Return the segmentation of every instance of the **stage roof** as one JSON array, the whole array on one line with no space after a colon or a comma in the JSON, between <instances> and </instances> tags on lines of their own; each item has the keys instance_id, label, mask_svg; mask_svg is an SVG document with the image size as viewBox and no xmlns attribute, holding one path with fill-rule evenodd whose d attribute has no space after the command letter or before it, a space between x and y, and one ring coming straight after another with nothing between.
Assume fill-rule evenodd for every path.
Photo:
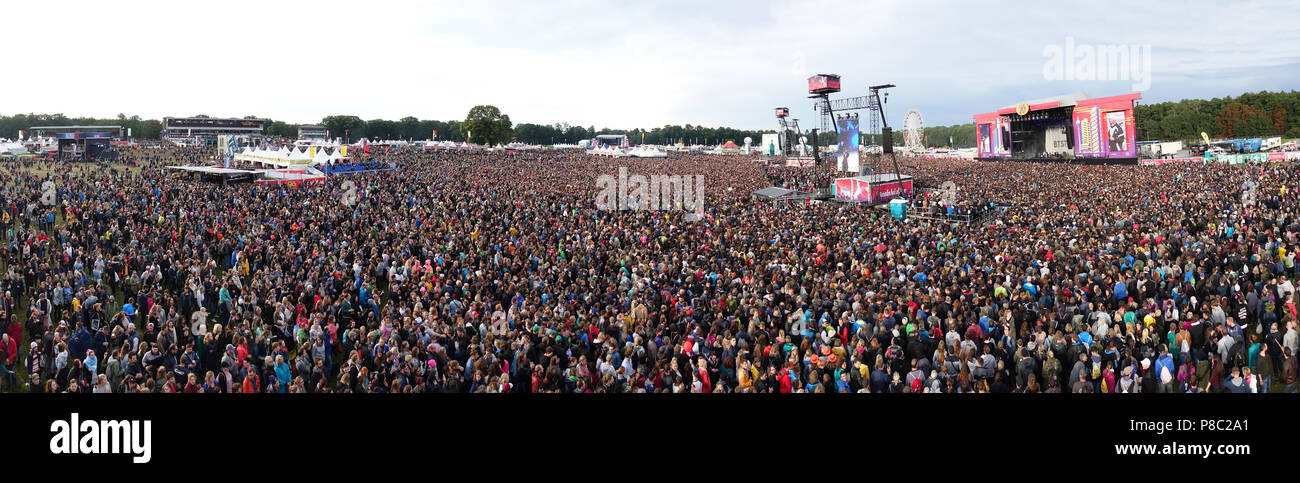
<instances>
[{"instance_id":1,"label":"stage roof","mask_svg":"<svg viewBox=\"0 0 1300 483\"><path fill-rule=\"evenodd\" d=\"M1017 114L1017 107L1022 104L1027 105L1030 112L1057 108L1078 108L1102 104L1108 104L1126 101L1133 101L1141 98L1141 93L1134 93L1096 98L1091 98L1082 93L1075 93L1047 98L1026 101L1001 108L993 112L972 115L977 124L989 122L998 116L1005 116Z\"/></svg>"},{"instance_id":2,"label":"stage roof","mask_svg":"<svg viewBox=\"0 0 1300 483\"><path fill-rule=\"evenodd\" d=\"M87 126L79 125L67 125L65 126L34 126L27 129L28 132L37 130L44 131L85 131L98 132L108 130L124 130L121 126L113 125L91 125Z\"/></svg>"},{"instance_id":3,"label":"stage roof","mask_svg":"<svg viewBox=\"0 0 1300 483\"><path fill-rule=\"evenodd\" d=\"M260 171L227 168L212 166L214 167L190 166L169 166L168 169L172 169L193 172L197 172L207 174L220 174L224 175L247 174L255 174Z\"/></svg>"},{"instance_id":4,"label":"stage roof","mask_svg":"<svg viewBox=\"0 0 1300 483\"><path fill-rule=\"evenodd\" d=\"M1088 95L1084 93L1072 93L1062 95L1039 99L1023 101L1027 104L1031 106L1056 102L1059 107L1064 107L1076 105L1081 100L1089 99ZM1014 109L1019 103L1009 105L999 109Z\"/></svg>"}]
</instances>

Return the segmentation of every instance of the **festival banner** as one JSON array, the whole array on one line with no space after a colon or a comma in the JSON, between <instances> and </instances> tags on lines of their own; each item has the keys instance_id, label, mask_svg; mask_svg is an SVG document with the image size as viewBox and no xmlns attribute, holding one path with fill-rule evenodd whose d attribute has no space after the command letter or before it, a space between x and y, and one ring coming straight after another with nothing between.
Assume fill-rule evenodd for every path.
<instances>
[{"instance_id":1,"label":"festival banner","mask_svg":"<svg viewBox=\"0 0 1300 483\"><path fill-rule=\"evenodd\" d=\"M1103 131L1106 138L1105 151L1107 157L1112 158L1135 157L1133 137L1134 133L1134 119L1127 110L1117 110L1104 113L1105 122Z\"/></svg>"},{"instance_id":2,"label":"festival banner","mask_svg":"<svg viewBox=\"0 0 1300 483\"><path fill-rule=\"evenodd\" d=\"M1075 136L1075 155L1083 157L1096 157L1103 156L1101 145L1099 129L1099 107L1094 105L1089 107L1076 107L1073 112L1073 117Z\"/></svg>"},{"instance_id":3,"label":"festival banner","mask_svg":"<svg viewBox=\"0 0 1300 483\"><path fill-rule=\"evenodd\" d=\"M1272 153L1251 153L1249 154L1234 154L1214 156L1207 156L1206 160L1226 164L1263 163L1273 160ZM1287 153L1287 159L1300 159L1300 153L1296 153L1294 158L1291 153Z\"/></svg>"},{"instance_id":4,"label":"festival banner","mask_svg":"<svg viewBox=\"0 0 1300 483\"><path fill-rule=\"evenodd\" d=\"M997 116L998 130L997 141L994 146L996 154L1003 156L1010 156L1011 134L1011 126L1010 120L1002 116Z\"/></svg>"},{"instance_id":5,"label":"festival banner","mask_svg":"<svg viewBox=\"0 0 1300 483\"><path fill-rule=\"evenodd\" d=\"M909 198L912 193L912 180L902 180L901 184L898 182L891 182L871 185L869 201L880 201L890 199L901 196L905 193Z\"/></svg>"},{"instance_id":6,"label":"festival banner","mask_svg":"<svg viewBox=\"0 0 1300 483\"><path fill-rule=\"evenodd\" d=\"M1147 159L1141 160L1139 164L1143 166L1157 166L1169 164L1192 163L1204 163L1207 159L1203 157L1193 157L1191 158L1181 158L1159 159Z\"/></svg>"},{"instance_id":7,"label":"festival banner","mask_svg":"<svg viewBox=\"0 0 1300 483\"><path fill-rule=\"evenodd\" d=\"M990 136L991 125L986 123L979 125L978 133L979 139L979 152L980 156L987 156L992 154Z\"/></svg>"},{"instance_id":8,"label":"festival banner","mask_svg":"<svg viewBox=\"0 0 1300 483\"><path fill-rule=\"evenodd\" d=\"M853 178L840 178L835 180L833 196L838 199L852 201L870 201L871 194L868 182Z\"/></svg>"}]
</instances>

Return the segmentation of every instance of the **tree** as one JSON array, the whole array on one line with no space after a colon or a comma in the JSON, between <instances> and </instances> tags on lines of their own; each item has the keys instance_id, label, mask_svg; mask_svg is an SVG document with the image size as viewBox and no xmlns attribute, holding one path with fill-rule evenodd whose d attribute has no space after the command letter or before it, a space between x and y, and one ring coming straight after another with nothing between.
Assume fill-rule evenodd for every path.
<instances>
[{"instance_id":1,"label":"tree","mask_svg":"<svg viewBox=\"0 0 1300 483\"><path fill-rule=\"evenodd\" d=\"M419 120L412 116L407 116L398 121L400 132L400 137L410 139L424 139L430 137L432 129L427 130L421 129L421 124Z\"/></svg>"},{"instance_id":2,"label":"tree","mask_svg":"<svg viewBox=\"0 0 1300 483\"><path fill-rule=\"evenodd\" d=\"M1240 102L1235 102L1224 107L1214 121L1218 124L1220 133L1228 137L1243 136L1255 136L1265 126L1264 131L1272 131L1272 118L1260 110ZM1249 135L1244 131L1250 131Z\"/></svg>"},{"instance_id":3,"label":"tree","mask_svg":"<svg viewBox=\"0 0 1300 483\"><path fill-rule=\"evenodd\" d=\"M1274 132L1272 121L1268 116L1255 116L1237 124L1234 129L1235 135L1242 137L1264 137L1271 136Z\"/></svg>"},{"instance_id":4,"label":"tree","mask_svg":"<svg viewBox=\"0 0 1300 483\"><path fill-rule=\"evenodd\" d=\"M349 141L366 137L366 133L364 129L365 123L358 116L342 115L336 115L323 118L321 123L333 136L346 137L345 141Z\"/></svg>"},{"instance_id":5,"label":"tree","mask_svg":"<svg viewBox=\"0 0 1300 483\"><path fill-rule=\"evenodd\" d=\"M511 122L508 116L501 113L497 107L489 105L477 105L470 110L461 126L461 131L468 131L472 136L471 142L478 144L494 144L508 142L511 137Z\"/></svg>"},{"instance_id":6,"label":"tree","mask_svg":"<svg viewBox=\"0 0 1300 483\"><path fill-rule=\"evenodd\" d=\"M133 137L145 139L155 139L159 138L163 129L162 121L151 119L140 122L138 130L133 131Z\"/></svg>"},{"instance_id":7,"label":"tree","mask_svg":"<svg viewBox=\"0 0 1300 483\"><path fill-rule=\"evenodd\" d=\"M380 119L372 119L365 123L365 134L372 139L379 139L384 140L401 138L404 137L399 123L392 121Z\"/></svg>"},{"instance_id":8,"label":"tree","mask_svg":"<svg viewBox=\"0 0 1300 483\"><path fill-rule=\"evenodd\" d=\"M275 136L293 139L297 137L298 133L298 125L290 124L280 121L271 121L266 128L266 134L270 136Z\"/></svg>"},{"instance_id":9,"label":"tree","mask_svg":"<svg viewBox=\"0 0 1300 483\"><path fill-rule=\"evenodd\" d=\"M514 136L516 141L529 144L551 144L561 142L562 138L560 131L551 126L541 125L528 123L524 123L514 127Z\"/></svg>"}]
</instances>

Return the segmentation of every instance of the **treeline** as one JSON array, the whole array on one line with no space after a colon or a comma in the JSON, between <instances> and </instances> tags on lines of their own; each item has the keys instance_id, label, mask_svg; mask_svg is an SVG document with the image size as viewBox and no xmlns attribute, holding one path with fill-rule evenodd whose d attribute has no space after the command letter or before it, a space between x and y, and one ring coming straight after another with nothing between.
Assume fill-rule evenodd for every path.
<instances>
[{"instance_id":1,"label":"treeline","mask_svg":"<svg viewBox=\"0 0 1300 483\"><path fill-rule=\"evenodd\" d=\"M331 131L331 136L340 137L348 136L353 140L364 138L379 139L429 139L435 129L439 140L465 141L460 129L462 121L449 121L419 120L413 117L406 117L396 121L377 119L365 121L355 116L327 116L319 123ZM16 138L20 129L27 136L33 135L32 126L115 125L130 130L132 137L142 139L158 139L163 129L163 121L155 119L141 119L138 115L128 117L122 113L115 118L69 117L62 114L18 114L0 117L0 138ZM297 137L299 124L269 119L265 131L267 135L284 137L292 139ZM265 119L264 117L249 115L243 119ZM191 117L211 117L202 113Z\"/></svg>"},{"instance_id":2,"label":"treeline","mask_svg":"<svg viewBox=\"0 0 1300 483\"><path fill-rule=\"evenodd\" d=\"M1233 138L1283 136L1289 138L1300 138L1300 122L1290 122L1289 115L1300 112L1300 91L1293 90L1289 92L1268 92L1246 93L1236 97L1215 98L1210 100L1194 99L1152 104L1139 104L1135 110L1138 140L1191 141L1200 138L1203 131L1213 138Z\"/></svg>"},{"instance_id":3,"label":"treeline","mask_svg":"<svg viewBox=\"0 0 1300 483\"><path fill-rule=\"evenodd\" d=\"M969 148L975 146L975 130L974 123L960 125L925 127L923 132L924 138L922 144L926 147L959 148ZM881 134L861 133L860 138L862 145L880 145L883 141ZM821 145L830 145L838 142L836 132L819 132L818 139ZM894 128L892 136L892 144L900 147L905 145L904 133L898 128Z\"/></svg>"},{"instance_id":4,"label":"treeline","mask_svg":"<svg viewBox=\"0 0 1300 483\"><path fill-rule=\"evenodd\" d=\"M603 134L625 134L633 144L703 144L714 145L732 141L741 146L747 136L755 147L761 144L762 135L776 130L744 130L722 127L710 127L691 125L669 125L648 129L618 129L575 126L565 123L545 124L523 123L507 129L503 139L532 144L571 144ZM332 137L346 137L349 142L361 139L433 139L436 130L436 140L466 141L465 121L422 120L408 116L396 121L381 119L366 120L350 115L334 115L323 118L319 124L329 130ZM160 136L163 126L161 121L120 114L117 118L70 118L60 114L18 114L10 116L0 116L0 137L15 138L20 129L30 134L32 126L117 125L130 129L134 138L155 139ZM973 124L926 128L927 146L964 148L975 146L975 130ZM266 135L295 139L299 125L271 119L266 126ZM835 132L819 132L818 139L822 145L837 143ZM862 144L879 144L878 136L862 134ZM902 132L894 131L894 145L903 145ZM247 119L265 119L251 114ZM211 117L201 114L192 117ZM811 136L810 130L803 135ZM497 142L503 138L493 137Z\"/></svg>"},{"instance_id":5,"label":"treeline","mask_svg":"<svg viewBox=\"0 0 1300 483\"><path fill-rule=\"evenodd\" d=\"M741 145L748 136L754 145L760 145L762 135L775 130L747 130L690 125L669 125L647 129L617 129L576 126L565 123L543 124L525 123L511 126L507 116L493 110L495 124L486 124L472 116L463 121L423 120L409 116L395 121L382 119L365 120L352 115L334 115L323 118L320 123L335 137L346 137L349 142L361 139L435 139L462 142L472 131L464 128L469 121L481 127L475 141L507 142L511 140L531 144L575 143L602 134L625 134L633 144L719 144L731 141ZM1246 93L1237 97L1193 99L1136 106L1137 135L1139 140L1198 140L1202 131L1215 138L1283 136L1289 138L1300 138L1300 122L1291 123L1290 114L1300 112L1300 91ZM0 137L15 138L19 130L31 132L31 126L118 125L131 130L133 137L147 139L160 137L163 126L161 121L120 114L115 118L103 119L65 116L61 114L18 114L0 117ZM975 146L975 127L969 124L926 127L924 144L928 147L970 148ZM271 119L266 128L267 135L296 138L299 125ZM820 132L817 140L823 145L836 143L835 132ZM863 133L862 144L880 144L877 136ZM903 145L903 134L895 130L894 145Z\"/></svg>"},{"instance_id":6,"label":"treeline","mask_svg":"<svg viewBox=\"0 0 1300 483\"><path fill-rule=\"evenodd\" d=\"M602 134L625 134L633 144L658 144L679 143L721 144L729 140L742 145L745 137L750 137L754 145L760 144L762 133L775 131L747 130L718 127L668 125L651 129L617 129L576 126L561 122L549 125L525 123L508 128L504 139L531 144L546 144L573 143ZM332 137L346 137L350 142L362 139L433 139L436 130L436 140L466 141L465 121L455 120L448 121L428 120L406 117L395 121L382 119L365 120L353 115L334 115L323 118L319 124L329 130ZM0 116L0 137L15 138L20 129L30 134L32 126L117 125L131 129L133 138L157 139L164 127L160 120L121 115L116 118L103 119L91 118L70 118L61 114L18 114L9 116ZM266 135L296 138L299 125L271 119L266 126ZM259 116L243 116L247 119L266 119ZM211 117L201 114L192 117Z\"/></svg>"},{"instance_id":7,"label":"treeline","mask_svg":"<svg viewBox=\"0 0 1300 483\"><path fill-rule=\"evenodd\" d=\"M364 138L377 140L384 139L409 139L416 140L435 139L434 134L436 130L436 139L462 142L466 141L465 133L462 132L463 121L453 121L421 120L410 116L394 121L381 119L363 120L357 116L345 115L334 115L323 118L320 124L330 131L330 137L339 137L351 142ZM275 123L268 127L267 134L292 138L297 137L297 125L285 125L284 129L292 130L292 134L281 134L279 130L273 130Z\"/></svg>"},{"instance_id":8,"label":"treeline","mask_svg":"<svg viewBox=\"0 0 1300 483\"><path fill-rule=\"evenodd\" d=\"M923 128L926 139L923 143L926 147L963 148L976 147L976 131L973 123L959 125L928 127ZM894 144L903 145L903 134L896 132L894 136Z\"/></svg>"},{"instance_id":9,"label":"treeline","mask_svg":"<svg viewBox=\"0 0 1300 483\"><path fill-rule=\"evenodd\" d=\"M628 130L604 128L597 130L593 127L572 126L566 123L547 125L525 123L515 126L513 134L515 141L532 144L574 143L583 139L589 139L597 135L627 135L631 144L654 144L661 145L682 143L715 145L731 141L743 146L745 137L751 138L752 145L756 146L761 143L762 134L776 132L772 130L742 130L724 127L711 127L687 125L669 125L647 129L637 128Z\"/></svg>"},{"instance_id":10,"label":"treeline","mask_svg":"<svg viewBox=\"0 0 1300 483\"><path fill-rule=\"evenodd\" d=\"M93 126L103 126L112 125L121 126L123 130L130 129L133 137L142 138L158 138L163 128L162 121L153 119L141 119L138 115L128 117L122 113L115 118L108 118L104 119L80 117L68 117L62 114L17 114L10 116L0 116L0 137L12 139L17 137L18 131L22 130L26 136L32 136L32 126L72 126L76 125Z\"/></svg>"},{"instance_id":11,"label":"treeline","mask_svg":"<svg viewBox=\"0 0 1300 483\"><path fill-rule=\"evenodd\" d=\"M1135 108L1137 135L1139 141L1180 141L1193 142L1200 139L1202 131L1212 138L1240 138L1280 136L1287 139L1300 137L1300 120L1292 122L1290 115L1300 115L1300 91L1293 90L1288 92L1268 92L1245 93L1239 96L1209 99L1191 99L1151 104L1138 104ZM926 146L937 147L970 148L975 146L975 126L971 124L931 127L925 127ZM896 131L894 137L894 144L903 145L903 137ZM864 144L874 144L868 135L864 135Z\"/></svg>"}]
</instances>

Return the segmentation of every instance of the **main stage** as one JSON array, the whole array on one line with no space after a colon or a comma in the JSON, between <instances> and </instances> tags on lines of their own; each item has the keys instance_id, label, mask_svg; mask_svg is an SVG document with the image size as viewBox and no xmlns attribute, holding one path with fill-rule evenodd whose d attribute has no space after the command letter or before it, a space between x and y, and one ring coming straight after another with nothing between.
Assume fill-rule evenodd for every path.
<instances>
[{"instance_id":1,"label":"main stage","mask_svg":"<svg viewBox=\"0 0 1300 483\"><path fill-rule=\"evenodd\" d=\"M1091 98L1081 92L1048 98L1025 101L987 113L974 115L977 144L977 159L984 161L1010 161L1094 164L1137 164L1136 123L1134 115L1134 102L1142 97L1140 92L1107 97Z\"/></svg>"}]
</instances>

